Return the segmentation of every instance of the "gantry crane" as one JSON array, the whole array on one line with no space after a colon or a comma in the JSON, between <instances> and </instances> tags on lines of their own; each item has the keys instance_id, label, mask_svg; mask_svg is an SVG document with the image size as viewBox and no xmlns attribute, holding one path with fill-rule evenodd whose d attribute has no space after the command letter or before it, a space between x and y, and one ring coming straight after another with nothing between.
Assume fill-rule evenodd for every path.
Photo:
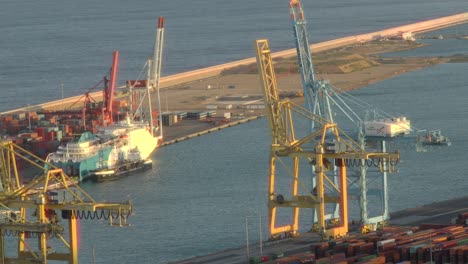
<instances>
[{"instance_id":1,"label":"gantry crane","mask_svg":"<svg viewBox=\"0 0 468 264\"><path fill-rule=\"evenodd\" d=\"M364 122L362 120L330 86L329 81L325 80L316 80L308 37L307 24L300 0L291 0L289 8L292 21L298 60L305 100L306 108L311 112L333 122L333 113L331 108L331 104L338 108L356 127L358 131L358 141L363 149L365 145L365 139L363 129ZM353 191L359 199L361 220L364 225L362 229L367 229L366 225L370 225L385 221L389 219L388 200L387 173L385 169L380 175L368 175L367 171L367 167L365 163L361 163L359 170L359 176L355 179L348 179L352 185L356 186ZM373 193L379 196L382 204L382 214L375 217L369 217L368 210L368 182L367 178L371 176L381 180L381 190L373 190ZM310 123L310 131L315 131L315 124L312 120ZM381 150L385 152L385 141L381 142ZM316 177L312 174L312 179L315 184ZM333 178L336 183L337 179L336 173ZM334 216L339 211L336 206ZM331 170L336 171L336 167Z\"/></svg>"},{"instance_id":2,"label":"gantry crane","mask_svg":"<svg viewBox=\"0 0 468 264\"><path fill-rule=\"evenodd\" d=\"M306 108L314 114L322 117L333 122L333 116L331 113L330 103L324 94L328 88L328 82L321 80L316 80L314 68L311 53L307 30L307 21L305 18L301 3L299 0L291 0L289 5L290 15L293 22L293 31L295 39L296 50L304 95ZM332 164L333 174L332 178L334 182L337 183L338 179L336 172L336 167ZM315 131L315 121L310 121L310 132ZM335 218L338 212L339 208L337 205L331 218ZM312 179L313 185L315 185L317 178L312 174ZM314 210L313 217L315 218L318 216Z\"/></svg>"},{"instance_id":3,"label":"gantry crane","mask_svg":"<svg viewBox=\"0 0 468 264\"><path fill-rule=\"evenodd\" d=\"M146 64L147 68L147 80L131 80L127 81L127 87L130 91L130 99L131 111L133 115L133 119L137 115L149 115L150 119L151 133L154 133L153 125L154 127L151 99L151 92L157 92L157 99L158 109L160 112L161 104L159 86L162 64L162 55L164 39L164 17L159 17L155 41L154 50L152 58L148 60ZM159 122L159 137L163 139L162 118L162 114L158 112ZM142 107L145 97L148 97L148 107L144 108ZM149 112L143 112L146 108Z\"/></svg>"},{"instance_id":4,"label":"gantry crane","mask_svg":"<svg viewBox=\"0 0 468 264\"><path fill-rule=\"evenodd\" d=\"M347 181L346 167L352 161L366 161L370 160L377 163L382 170L394 171L396 163L399 158L399 153L367 152L357 143L344 133L332 122L310 111L291 102L287 99L280 101L268 40L256 40L256 46L257 64L263 90L264 98L272 139L270 154L269 182L268 195L270 234L273 239L283 233L287 235L295 235L299 229L299 209L304 208L312 208L317 210L318 222L318 230L326 237L334 237L343 235L348 232ZM290 176L291 193L289 197L277 192L276 184L277 163L281 164ZM298 186L303 184L300 173L301 166L305 161L306 165L313 164L317 180L313 190L305 188L300 191ZM302 137L296 137L296 132L294 128L295 120L300 118L316 124L315 130ZM326 204L339 204L339 220L332 227L325 222ZM291 223L277 227L277 212L278 208L291 208ZM330 172L332 159L339 170L339 181L337 185L325 174ZM326 192L326 187L331 188L332 192ZM289 159L290 167L285 162ZM311 175L307 172L305 177Z\"/></svg>"},{"instance_id":5,"label":"gantry crane","mask_svg":"<svg viewBox=\"0 0 468 264\"><path fill-rule=\"evenodd\" d=\"M49 164L50 170L44 169L45 161L7 140L0 140L0 263L46 263L50 260L61 261L68 263L78 263L78 238L77 223L79 219L104 219L109 220L111 224L126 225L126 221L132 210L132 202L118 203L103 203L95 201L60 170ZM24 178L19 175L17 167L17 160L23 160L42 172L40 176L30 179L29 183L23 184ZM63 243L66 249L63 253L52 250L52 244L48 240L55 240ZM9 240L16 240L16 252L6 251L6 247ZM61 196L55 188L60 188ZM68 223L68 227L61 223ZM14 245L7 248L11 249Z\"/></svg>"}]
</instances>

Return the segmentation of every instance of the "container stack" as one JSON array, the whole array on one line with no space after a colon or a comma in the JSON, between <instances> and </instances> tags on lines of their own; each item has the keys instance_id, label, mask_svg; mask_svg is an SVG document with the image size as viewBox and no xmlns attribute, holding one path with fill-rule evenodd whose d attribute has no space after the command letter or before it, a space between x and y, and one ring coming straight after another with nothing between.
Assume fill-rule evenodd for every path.
<instances>
[{"instance_id":1,"label":"container stack","mask_svg":"<svg viewBox=\"0 0 468 264\"><path fill-rule=\"evenodd\" d=\"M251 259L251 263L292 264L308 263L315 264L347 264L356 263L379 264L393 263L414 264L434 263L437 264L447 263L458 264L464 264L468 263L468 227L461 225L438 225L424 224L417 227L412 227L400 226L390 227L364 235L360 234L352 234L345 238L323 242L314 242L310 244L309 251L300 254L288 255L282 258L275 259L274 256L268 256L256 259ZM468 214L464 213L459 215L460 222L465 221ZM303 258L305 254L308 258Z\"/></svg>"},{"instance_id":2,"label":"container stack","mask_svg":"<svg viewBox=\"0 0 468 264\"><path fill-rule=\"evenodd\" d=\"M171 126L177 123L179 119L177 114L175 113L169 112L171 113L162 113L162 124L165 126Z\"/></svg>"},{"instance_id":3,"label":"container stack","mask_svg":"<svg viewBox=\"0 0 468 264\"><path fill-rule=\"evenodd\" d=\"M206 119L208 116L208 112L206 111L201 111L199 112L189 112L188 111L187 116L189 119L193 119L197 120Z\"/></svg>"}]
</instances>

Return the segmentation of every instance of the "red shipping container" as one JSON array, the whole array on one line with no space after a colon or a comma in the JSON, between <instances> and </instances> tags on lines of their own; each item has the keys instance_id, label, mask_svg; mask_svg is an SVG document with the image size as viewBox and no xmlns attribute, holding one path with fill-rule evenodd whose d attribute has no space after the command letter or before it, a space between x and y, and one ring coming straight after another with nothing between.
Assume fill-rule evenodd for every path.
<instances>
[{"instance_id":1,"label":"red shipping container","mask_svg":"<svg viewBox=\"0 0 468 264\"><path fill-rule=\"evenodd\" d=\"M147 87L147 81L145 80L127 80L126 82L127 88L131 87L138 88L142 88Z\"/></svg>"}]
</instances>

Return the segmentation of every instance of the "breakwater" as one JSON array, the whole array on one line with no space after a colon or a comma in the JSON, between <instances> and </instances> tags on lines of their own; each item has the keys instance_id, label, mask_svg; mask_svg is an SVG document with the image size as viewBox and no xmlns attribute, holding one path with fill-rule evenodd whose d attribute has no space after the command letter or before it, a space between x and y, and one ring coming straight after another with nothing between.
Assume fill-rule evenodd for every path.
<instances>
[{"instance_id":1,"label":"breakwater","mask_svg":"<svg viewBox=\"0 0 468 264\"><path fill-rule=\"evenodd\" d=\"M310 45L313 52L319 52L341 47L357 43L364 42L387 37L399 36L403 33L420 33L434 30L468 22L468 12L459 14L425 21L424 21L374 32L346 37L314 44ZM255 63L255 57L241 60L205 68L177 74L161 78L161 86L164 87L172 86L187 82L219 75L224 70L242 65ZM290 57L296 55L296 48L273 53L271 58Z\"/></svg>"},{"instance_id":2,"label":"breakwater","mask_svg":"<svg viewBox=\"0 0 468 264\"><path fill-rule=\"evenodd\" d=\"M419 22L369 33L350 36L318 43L311 45L311 49L315 52L319 52L341 47L348 45L389 37L398 36L404 33L421 33L468 22L468 12L458 14ZM160 83L161 88L167 88L182 84L219 75L224 70L243 65L255 63L255 57L245 59L190 71L172 75L161 78ZM76 101L83 96L79 95L60 100L56 100L45 103L39 105L26 107L3 112L0 114L7 114L20 111L43 109L53 109ZM276 52L272 54L272 58L290 57L296 55L296 49L289 49L282 51ZM97 100L102 100L102 91L91 93L89 94Z\"/></svg>"}]
</instances>

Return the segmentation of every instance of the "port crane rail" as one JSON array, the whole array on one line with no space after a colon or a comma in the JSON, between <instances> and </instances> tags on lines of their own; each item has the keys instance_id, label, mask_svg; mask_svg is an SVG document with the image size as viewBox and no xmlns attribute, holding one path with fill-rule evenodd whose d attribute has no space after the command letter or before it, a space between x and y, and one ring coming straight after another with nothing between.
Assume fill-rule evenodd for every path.
<instances>
[{"instance_id":1,"label":"port crane rail","mask_svg":"<svg viewBox=\"0 0 468 264\"><path fill-rule=\"evenodd\" d=\"M128 201L123 203L113 203L97 202L77 185L75 181L64 174L62 170L57 168L24 149L7 140L0 140L0 210L1 214L0 221L0 263L46 263L50 260L61 261L69 263L78 263L78 236L77 223L78 219L102 219L109 220L110 224L123 226L127 225L127 218L132 212L132 203ZM27 184L22 184L22 179L19 174L17 163L20 159L41 170L41 175L34 178ZM16 237L16 256L9 256L6 251L6 236ZM64 252L52 252L51 246L47 241L55 238L67 248ZM59 197L56 188L64 189L63 196ZM62 225L61 220L69 224L68 226ZM46 163L51 169L44 169ZM62 219L58 218L60 213Z\"/></svg>"},{"instance_id":2,"label":"port crane rail","mask_svg":"<svg viewBox=\"0 0 468 264\"><path fill-rule=\"evenodd\" d=\"M395 171L395 166L399 158L399 153L367 152L358 143L354 141L330 121L310 111L291 102L287 99L280 101L270 48L267 40L263 39L256 41L255 45L258 71L261 76L261 81L272 140L270 152L270 162L268 196L270 234L273 239L284 233L288 235L294 235L298 233L299 227L299 209L304 208L315 208L318 213L318 230L326 237L344 236L348 231L347 182L346 168L347 160L377 160L380 170ZM292 178L290 200L275 192L276 168L277 160L284 165L282 159L290 159L294 167L286 169ZM306 195L299 195L300 173L299 169L301 160L314 165L314 171L317 177L316 192L307 191ZM301 138L296 138L294 122L298 117L315 123L317 127L313 132ZM340 204L339 221L332 226L327 226L325 216L325 203ZM277 226L277 208L292 208L291 223L283 226ZM335 160L336 165L339 169L339 184L334 183L326 174L332 169L330 160ZM327 187L334 190L334 194L324 193Z\"/></svg>"}]
</instances>

